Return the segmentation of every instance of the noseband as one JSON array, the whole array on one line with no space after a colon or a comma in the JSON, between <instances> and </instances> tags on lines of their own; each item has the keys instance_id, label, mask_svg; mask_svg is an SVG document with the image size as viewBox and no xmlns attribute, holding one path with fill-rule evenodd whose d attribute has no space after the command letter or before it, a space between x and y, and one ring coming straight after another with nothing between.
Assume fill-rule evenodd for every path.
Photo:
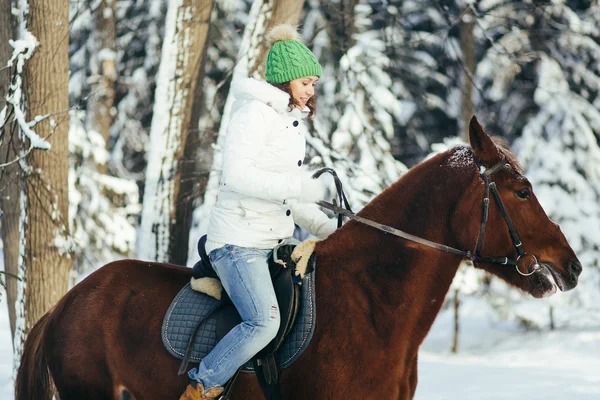
<instances>
[{"instance_id":1,"label":"noseband","mask_svg":"<svg viewBox=\"0 0 600 400\"><path fill-rule=\"evenodd\" d=\"M338 227L340 227L342 215L361 223L390 234L433 248L449 253L463 256L473 261L478 261L495 264L514 266L518 273L524 276L530 276L541 268L535 256L525 252L521 241L503 203L495 183L489 177L508 163L508 159L504 159L480 174L484 184L483 212L480 230L474 253L470 251L465 251L431 241L405 232L400 230L359 216L352 212L346 197L342 189L342 184L334 170L330 168L323 168L313 173L313 178L317 178L326 171L333 175L338 195L340 205L344 205L346 209L338 206L336 200L331 203L320 200L317 204L338 214ZM494 197L509 231L514 246L518 255L517 259L512 259L507 256L499 257L486 257L481 255L481 249L483 242L486 224L488 219L489 199L490 190ZM524 259L531 256L533 263L533 270L529 273L522 273L518 266L520 260Z\"/></svg>"}]
</instances>

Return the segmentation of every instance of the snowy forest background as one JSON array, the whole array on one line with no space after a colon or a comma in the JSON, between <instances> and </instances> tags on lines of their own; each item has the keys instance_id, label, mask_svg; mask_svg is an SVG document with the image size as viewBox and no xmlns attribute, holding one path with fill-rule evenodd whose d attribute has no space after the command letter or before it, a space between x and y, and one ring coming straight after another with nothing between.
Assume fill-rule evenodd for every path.
<instances>
[{"instance_id":1,"label":"snowy forest background","mask_svg":"<svg viewBox=\"0 0 600 400\"><path fill-rule=\"evenodd\" d=\"M317 88L318 114L310 124L308 164L332 166L342 178L355 211L418 162L434 153L465 141L465 123L474 113L489 133L508 139L547 214L559 224L584 266L578 288L538 301L468 266L459 271L442 313L453 313L454 298L467 305L457 312L548 335L553 331L580 329L600 332L600 9L597 1L454 0L450 1L319 0L78 0L45 2L62 10L64 23L53 45L65 46L66 68L50 68L42 74L43 64L35 64L35 52L59 53L35 35L39 2L0 0L0 176L0 219L4 270L22 279L0 274L0 282L6 290L0 301L7 309L15 354L19 354L24 336L34 322L73 284L107 262L127 257L190 265L196 261L195 244L204 231L207 214L215 200L219 175L220 143L231 100L228 94L232 80L242 76L260 76L265 55L263 37L267 28L283 21L300 26L303 38L323 65L324 74ZM62 90L66 99L47 109L30 106ZM459 351L473 337L459 327L459 336L443 345ZM36 98L34 87L45 79L54 85ZM41 294L53 280L54 296ZM447 324L447 338L454 336L454 324ZM44 209L31 220L37 204ZM44 218L43 228L34 226Z\"/></svg>"}]
</instances>

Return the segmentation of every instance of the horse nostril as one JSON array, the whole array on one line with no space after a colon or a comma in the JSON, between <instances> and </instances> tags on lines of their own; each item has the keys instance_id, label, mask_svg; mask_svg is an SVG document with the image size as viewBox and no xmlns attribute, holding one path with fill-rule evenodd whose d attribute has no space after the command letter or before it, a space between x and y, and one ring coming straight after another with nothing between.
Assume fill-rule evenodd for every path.
<instances>
[{"instance_id":1,"label":"horse nostril","mask_svg":"<svg viewBox=\"0 0 600 400\"><path fill-rule=\"evenodd\" d=\"M580 261L578 260L572 260L569 265L568 268L571 272L577 276L578 276L581 274L582 270L582 265Z\"/></svg>"}]
</instances>

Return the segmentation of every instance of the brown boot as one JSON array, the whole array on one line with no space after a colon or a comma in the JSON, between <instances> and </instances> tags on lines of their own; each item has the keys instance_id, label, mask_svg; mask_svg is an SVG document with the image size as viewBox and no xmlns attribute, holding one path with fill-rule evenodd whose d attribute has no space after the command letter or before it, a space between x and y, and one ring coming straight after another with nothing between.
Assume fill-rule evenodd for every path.
<instances>
[{"instance_id":1,"label":"brown boot","mask_svg":"<svg viewBox=\"0 0 600 400\"><path fill-rule=\"evenodd\" d=\"M186 389L186 390L182 395L179 400L208 400L215 399L224 392L224 387L214 387L205 391L203 386L200 382L197 385L189 384Z\"/></svg>"}]
</instances>

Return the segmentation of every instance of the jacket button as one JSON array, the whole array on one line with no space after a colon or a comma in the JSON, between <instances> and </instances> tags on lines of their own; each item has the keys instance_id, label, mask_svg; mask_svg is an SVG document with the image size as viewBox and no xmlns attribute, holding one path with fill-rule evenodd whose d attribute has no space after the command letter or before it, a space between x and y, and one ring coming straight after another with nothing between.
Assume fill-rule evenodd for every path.
<instances>
[{"instance_id":1,"label":"jacket button","mask_svg":"<svg viewBox=\"0 0 600 400\"><path fill-rule=\"evenodd\" d=\"M302 160L299 160L297 164L299 167L302 165Z\"/></svg>"},{"instance_id":2,"label":"jacket button","mask_svg":"<svg viewBox=\"0 0 600 400\"><path fill-rule=\"evenodd\" d=\"M293 126L296 127L300 124L299 123L296 119L293 123Z\"/></svg>"},{"instance_id":3,"label":"jacket button","mask_svg":"<svg viewBox=\"0 0 600 400\"><path fill-rule=\"evenodd\" d=\"M288 210L286 212L286 216L290 216L291 212L292 211Z\"/></svg>"}]
</instances>

